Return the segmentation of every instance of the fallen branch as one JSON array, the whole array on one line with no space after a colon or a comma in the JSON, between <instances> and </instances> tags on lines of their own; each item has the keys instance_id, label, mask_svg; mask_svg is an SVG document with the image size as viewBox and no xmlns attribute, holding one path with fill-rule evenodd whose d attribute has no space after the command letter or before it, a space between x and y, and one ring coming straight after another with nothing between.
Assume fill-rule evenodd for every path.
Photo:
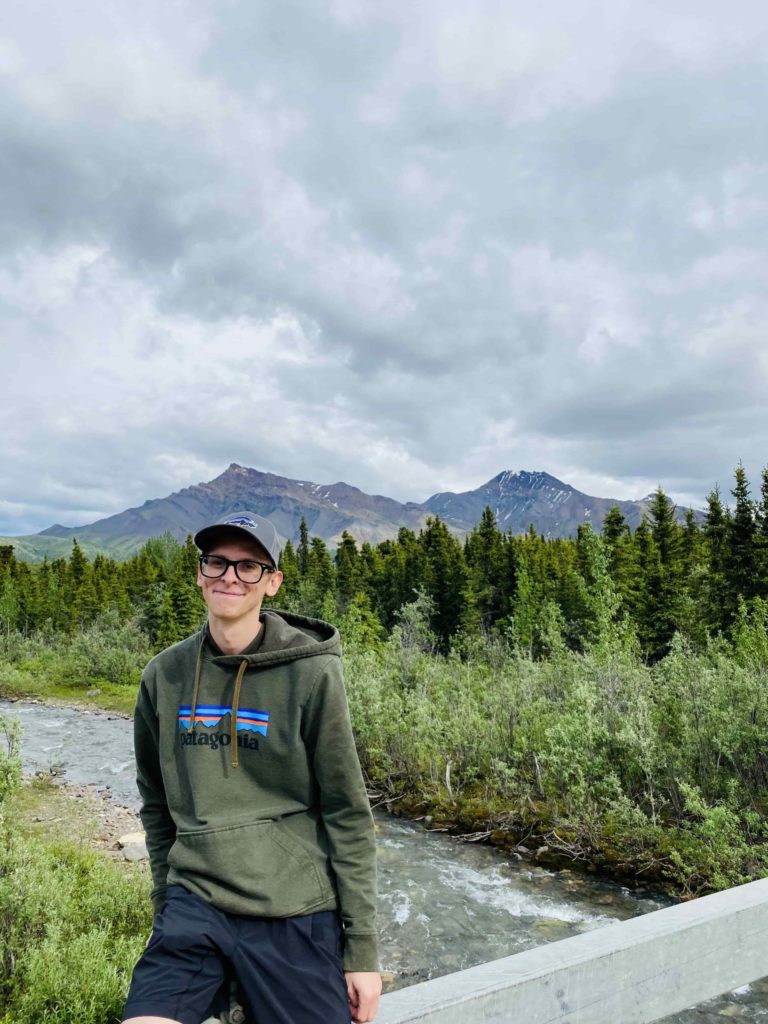
<instances>
[{"instance_id":1,"label":"fallen branch","mask_svg":"<svg viewBox=\"0 0 768 1024\"><path fill-rule=\"evenodd\" d=\"M401 795L390 797L384 797L376 803L371 805L373 810L385 804L389 808L393 804L405 798L406 794L399 794Z\"/></svg>"}]
</instances>

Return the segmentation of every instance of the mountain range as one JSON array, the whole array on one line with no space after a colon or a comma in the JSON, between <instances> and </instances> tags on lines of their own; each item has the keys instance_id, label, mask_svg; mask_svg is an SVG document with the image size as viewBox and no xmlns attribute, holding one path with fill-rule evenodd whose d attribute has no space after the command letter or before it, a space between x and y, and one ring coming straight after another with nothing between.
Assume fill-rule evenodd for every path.
<instances>
[{"instance_id":1,"label":"mountain range","mask_svg":"<svg viewBox=\"0 0 768 1024\"><path fill-rule=\"evenodd\" d=\"M624 501L588 496L545 472L504 471L474 490L459 493L447 492L435 494L423 503L402 502L380 495L370 495L344 482L325 485L282 477L233 463L216 479L191 486L81 527L54 525L35 535L0 539L0 543L13 543L18 557L33 560L69 554L73 536L88 555L100 552L119 558L130 556L150 537L169 532L180 540L231 510L248 509L271 519L281 536L297 541L302 517L306 519L310 534L321 537L334 548L345 530L359 542L376 543L395 536L402 525L418 531L430 515L438 515L455 533L464 534L473 528L487 505L493 510L500 530L521 533L533 525L538 533L548 537L574 536L578 525L588 520L598 531L608 510L616 504L634 529L650 507L651 495L638 501Z\"/></svg>"}]
</instances>

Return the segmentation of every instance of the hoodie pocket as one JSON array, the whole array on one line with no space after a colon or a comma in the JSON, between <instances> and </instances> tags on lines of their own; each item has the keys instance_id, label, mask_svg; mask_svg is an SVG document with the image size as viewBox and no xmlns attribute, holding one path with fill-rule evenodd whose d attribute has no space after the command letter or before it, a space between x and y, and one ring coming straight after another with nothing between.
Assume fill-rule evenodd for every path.
<instances>
[{"instance_id":1,"label":"hoodie pocket","mask_svg":"<svg viewBox=\"0 0 768 1024\"><path fill-rule=\"evenodd\" d=\"M168 856L170 882L180 879L217 907L227 912L269 917L286 917L306 912L333 899L332 889L320 872L310 850L294 841L291 835L279 829L276 821L266 820L253 823L192 832L179 832Z\"/></svg>"}]
</instances>

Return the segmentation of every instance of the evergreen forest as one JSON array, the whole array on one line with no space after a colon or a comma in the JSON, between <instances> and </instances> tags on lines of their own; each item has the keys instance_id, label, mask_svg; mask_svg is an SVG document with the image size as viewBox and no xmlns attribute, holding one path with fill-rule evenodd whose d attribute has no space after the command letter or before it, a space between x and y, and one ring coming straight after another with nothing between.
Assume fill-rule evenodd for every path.
<instances>
[{"instance_id":1,"label":"evergreen forest","mask_svg":"<svg viewBox=\"0 0 768 1024\"><path fill-rule=\"evenodd\" d=\"M463 542L437 517L430 518L419 534L402 527L396 539L361 546L346 532L333 555L322 539L310 536L303 520L298 544L286 543L281 560L284 581L276 605L336 622L353 606L365 621L372 641L382 641L399 621L403 607L421 595L429 601L429 624L438 653L447 654L475 637L496 638L537 660L548 655L555 632L570 651L585 652L608 621L631 632L646 663L653 664L668 654L676 634L699 650L713 637L729 637L746 612L768 598L768 467L763 474L760 500L753 500L743 467L736 468L732 503L724 502L717 488L709 495L703 523L689 509L680 523L671 500L658 488L647 517L633 533L616 506L608 513L598 536L586 522L573 539L546 539L531 527L525 536L500 532L489 507ZM119 562L99 554L90 562L74 540L70 557L34 564L15 559L12 545L0 546L0 624L8 645L10 636L72 636L111 615L141 631L150 648L158 650L198 629L205 612L195 584L198 554L190 535L183 546L167 535L149 540L133 558Z\"/></svg>"}]
</instances>

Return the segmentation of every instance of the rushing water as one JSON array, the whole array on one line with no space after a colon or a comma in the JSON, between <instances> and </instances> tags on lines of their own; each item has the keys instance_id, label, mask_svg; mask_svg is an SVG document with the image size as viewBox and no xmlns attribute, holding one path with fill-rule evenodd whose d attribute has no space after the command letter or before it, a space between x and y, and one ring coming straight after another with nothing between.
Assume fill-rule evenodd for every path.
<instances>
[{"instance_id":1,"label":"rushing water","mask_svg":"<svg viewBox=\"0 0 768 1024\"><path fill-rule=\"evenodd\" d=\"M395 975L395 987L447 973L658 909L669 902L651 893L633 892L620 885L569 872L554 872L522 862L511 862L491 848L459 841L378 812L376 819L379 866L381 943L384 970ZM19 716L23 730L22 750L25 772L54 770L64 781L95 784L110 790L114 800L134 807L138 806L132 750L131 721L101 713L23 703L10 704L0 701L0 711ZM676 1016L675 1024L708 1024L730 1016L752 1021L768 1018L768 982L759 984Z\"/></svg>"}]
</instances>

